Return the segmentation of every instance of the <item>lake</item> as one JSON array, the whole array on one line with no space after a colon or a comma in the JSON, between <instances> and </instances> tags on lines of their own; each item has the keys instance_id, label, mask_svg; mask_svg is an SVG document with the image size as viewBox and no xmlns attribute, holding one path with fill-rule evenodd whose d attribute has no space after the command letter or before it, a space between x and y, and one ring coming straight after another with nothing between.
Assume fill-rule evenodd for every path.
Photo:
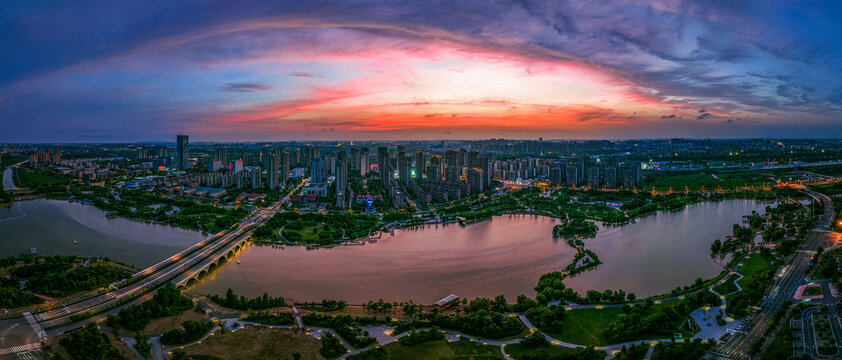
<instances>
[{"instance_id":1,"label":"lake","mask_svg":"<svg viewBox=\"0 0 842 360\"><path fill-rule=\"evenodd\" d=\"M0 256L17 255L28 252L31 247L35 247L39 255L55 255L53 254L105 257L140 268L148 267L206 238L200 232L119 218L107 219L103 211L93 206L56 200L40 199L16 202L10 207L0 207Z\"/></svg>"},{"instance_id":2,"label":"lake","mask_svg":"<svg viewBox=\"0 0 842 360\"><path fill-rule=\"evenodd\" d=\"M240 263L232 262L213 273L194 287L195 292L224 294L230 287L239 295L258 296L265 292L297 301L318 301L324 298L343 299L355 304L370 300L405 301L428 304L453 293L466 298L487 297L503 294L512 302L518 294L535 295L534 287L541 274L563 269L576 253L563 239L553 239L552 230L559 220L535 215L504 215L469 225L431 225L396 231L394 236L386 234L377 243L360 246L343 246L310 250L297 246L279 247L251 245L236 255ZM604 263L594 270L581 273L565 283L582 294L589 289L622 289L642 297L665 293L678 286L690 285L698 276L707 279L715 276L723 269L709 257L711 241L730 234L733 224L741 222L741 217L754 211L763 212L767 204L750 200L730 200L689 205L677 211L664 211L639 219L636 223L615 227L599 224L600 230L595 238L585 240L586 246L597 254Z\"/></svg>"}]
</instances>

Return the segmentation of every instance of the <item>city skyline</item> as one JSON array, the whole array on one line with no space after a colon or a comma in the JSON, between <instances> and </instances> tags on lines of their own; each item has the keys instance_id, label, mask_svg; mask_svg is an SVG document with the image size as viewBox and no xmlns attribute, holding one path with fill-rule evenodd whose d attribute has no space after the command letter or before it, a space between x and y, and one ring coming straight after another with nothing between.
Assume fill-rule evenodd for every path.
<instances>
[{"instance_id":1,"label":"city skyline","mask_svg":"<svg viewBox=\"0 0 842 360\"><path fill-rule=\"evenodd\" d=\"M678 1L665 2L621 1L597 5L586 2L460 3L441 2L422 6L412 2L300 3L196 3L192 2L115 4L107 2L89 2L45 9L36 2L1 5L0 52L7 54L0 63L0 142L109 142L168 141L175 133L189 133L195 141L357 140L526 138L571 139L703 137L714 138L780 137L797 138L835 138L842 107L839 36L842 28L834 18L842 5L815 2L722 4Z\"/></svg>"}]
</instances>

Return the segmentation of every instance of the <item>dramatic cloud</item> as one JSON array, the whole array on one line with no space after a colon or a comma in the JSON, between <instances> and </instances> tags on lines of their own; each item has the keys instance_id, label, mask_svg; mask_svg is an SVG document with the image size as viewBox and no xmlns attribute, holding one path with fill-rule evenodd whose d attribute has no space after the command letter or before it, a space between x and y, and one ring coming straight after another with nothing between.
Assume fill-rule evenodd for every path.
<instances>
[{"instance_id":1,"label":"dramatic cloud","mask_svg":"<svg viewBox=\"0 0 842 360\"><path fill-rule=\"evenodd\" d=\"M220 88L220 91L235 92L246 93L250 92L265 91L275 89L267 84L260 82L256 83L230 83L226 84Z\"/></svg>"},{"instance_id":2,"label":"dramatic cloud","mask_svg":"<svg viewBox=\"0 0 842 360\"><path fill-rule=\"evenodd\" d=\"M201 140L344 139L364 138L515 137L824 136L837 127L842 108L842 25L838 20L842 2L716 2L685 0L551 1L436 1L424 7L413 1L366 1L332 3L280 1L248 3L149 0L132 2L90 1L61 6L33 1L0 4L0 118L0 141L85 141L81 133L115 141L170 139L175 132L188 131ZM740 126L741 135L722 126L723 122Z\"/></svg>"}]
</instances>

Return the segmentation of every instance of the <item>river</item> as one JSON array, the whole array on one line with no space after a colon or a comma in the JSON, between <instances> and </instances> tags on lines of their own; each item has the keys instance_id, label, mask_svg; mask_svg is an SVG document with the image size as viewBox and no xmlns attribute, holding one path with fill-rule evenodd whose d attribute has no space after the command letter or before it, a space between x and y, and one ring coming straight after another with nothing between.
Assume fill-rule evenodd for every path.
<instances>
[{"instance_id":1,"label":"river","mask_svg":"<svg viewBox=\"0 0 842 360\"><path fill-rule=\"evenodd\" d=\"M0 256L17 255L29 251L30 247L35 247L39 255L50 255L54 254L105 257L127 264L142 268L152 265L204 239L204 235L199 232L119 218L105 218L104 211L92 206L55 200L39 199L35 200L15 202L11 207L0 207Z\"/></svg>"},{"instance_id":2,"label":"river","mask_svg":"<svg viewBox=\"0 0 842 360\"><path fill-rule=\"evenodd\" d=\"M511 302L519 294L535 295L534 287L541 274L562 269L572 260L575 252L564 240L552 238L551 231L559 220L535 215L504 215L469 225L432 225L396 231L395 236L385 235L377 243L360 246L345 246L312 250L294 246L284 248L256 245L249 246L237 255L238 264L233 262L214 272L195 287L195 292L223 294L229 288L242 295L257 296L265 292L297 301L317 301L324 298L343 299L353 303L361 303L369 300L406 301L429 304L452 293L469 298L504 294ZM588 289L622 289L641 297L665 293L676 287L690 284L698 277L711 278L723 269L709 257L709 243L730 233L733 224L741 222L741 217L754 211L762 212L767 204L748 200L729 200L689 205L677 211L661 212L640 219L635 223L613 228L599 223L600 230L595 238L585 240L586 247L594 251L604 263L567 281L568 285L583 294Z\"/></svg>"}]
</instances>

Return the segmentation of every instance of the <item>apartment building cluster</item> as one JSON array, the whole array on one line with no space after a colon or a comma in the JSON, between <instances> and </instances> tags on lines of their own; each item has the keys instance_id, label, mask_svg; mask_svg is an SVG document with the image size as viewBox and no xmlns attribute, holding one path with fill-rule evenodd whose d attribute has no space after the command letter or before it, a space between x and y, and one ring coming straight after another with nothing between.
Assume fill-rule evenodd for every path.
<instances>
[{"instance_id":1,"label":"apartment building cluster","mask_svg":"<svg viewBox=\"0 0 842 360\"><path fill-rule=\"evenodd\" d=\"M628 160L621 162L619 156L608 156L603 158L576 157L553 163L549 169L549 180L558 186L571 187L586 186L592 188L614 188L635 189L640 185L642 174L641 162Z\"/></svg>"}]
</instances>

